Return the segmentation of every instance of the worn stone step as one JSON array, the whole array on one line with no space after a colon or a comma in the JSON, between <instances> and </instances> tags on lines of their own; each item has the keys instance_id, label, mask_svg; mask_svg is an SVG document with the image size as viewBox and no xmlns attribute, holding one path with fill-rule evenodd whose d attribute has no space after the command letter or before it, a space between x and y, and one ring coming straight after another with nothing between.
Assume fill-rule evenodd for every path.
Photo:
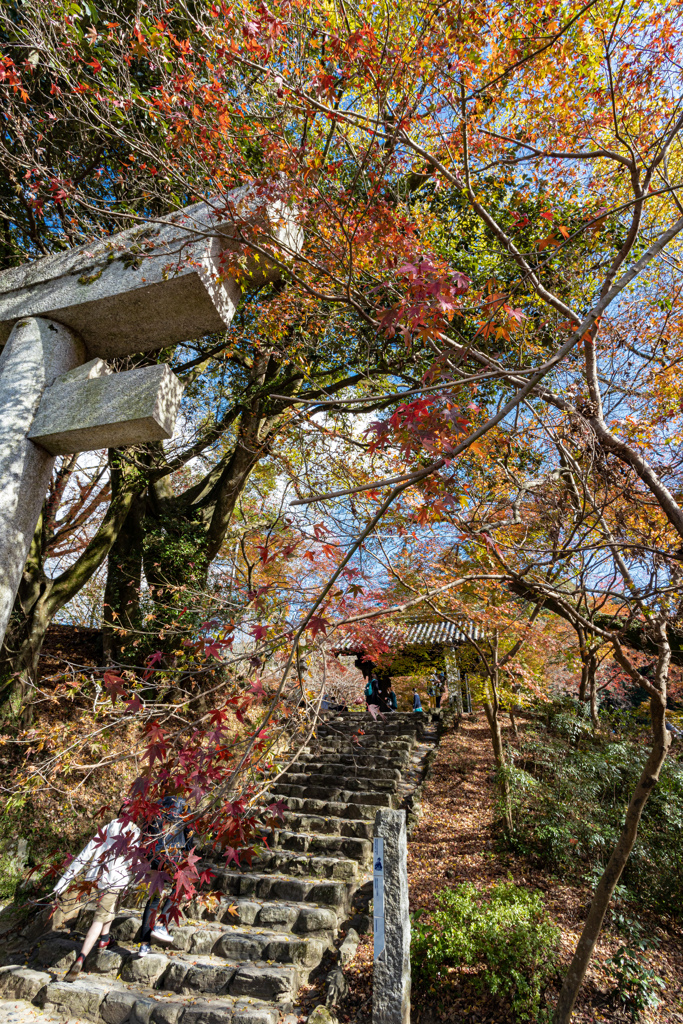
<instances>
[{"instance_id":1,"label":"worn stone step","mask_svg":"<svg viewBox=\"0 0 683 1024\"><path fill-rule=\"evenodd\" d=\"M391 799L397 788L397 783L393 782L386 784L392 788L378 791L362 789L345 789L331 781L321 785L311 779L308 784L300 785L291 784L279 780L272 785L270 792L279 796L286 796L327 800L332 800L348 804L357 803L370 804L380 807L392 807Z\"/></svg>"},{"instance_id":2,"label":"worn stone step","mask_svg":"<svg viewBox=\"0 0 683 1024\"><path fill-rule=\"evenodd\" d=\"M378 808L376 804L345 803L306 798L282 797L286 807L289 811L312 815L320 815L330 817L348 818L357 820L362 819L373 822Z\"/></svg>"},{"instance_id":3,"label":"worn stone step","mask_svg":"<svg viewBox=\"0 0 683 1024\"><path fill-rule=\"evenodd\" d=\"M337 880L349 883L355 882L359 874L359 865L357 861L347 857L274 849L262 850L253 860L254 867L258 871L286 873L293 876L300 875Z\"/></svg>"},{"instance_id":4,"label":"worn stone step","mask_svg":"<svg viewBox=\"0 0 683 1024\"><path fill-rule=\"evenodd\" d=\"M364 780L371 784L381 781L399 781L401 777L401 771L397 768L378 767L373 764L362 766L345 765L338 762L314 762L310 761L303 764L296 764L287 769L282 776L283 780L296 784L295 779L302 775L310 776L311 775L336 778L340 784L344 783L348 780Z\"/></svg>"},{"instance_id":5,"label":"worn stone step","mask_svg":"<svg viewBox=\"0 0 683 1024\"><path fill-rule=\"evenodd\" d=\"M366 839L330 834L321 835L313 831L277 829L272 831L267 838L271 848L280 848L284 850L327 856L336 855L355 860L364 866L370 862L372 855L372 843Z\"/></svg>"},{"instance_id":6,"label":"worn stone step","mask_svg":"<svg viewBox=\"0 0 683 1024\"><path fill-rule=\"evenodd\" d=\"M360 792L395 792L400 778L400 772L395 772L395 777L383 778L367 774L360 777L331 772L325 772L312 769L284 774L275 785L281 785L305 787L314 787L326 790L332 788L339 791Z\"/></svg>"},{"instance_id":7,"label":"worn stone step","mask_svg":"<svg viewBox=\"0 0 683 1024\"><path fill-rule=\"evenodd\" d=\"M311 877L237 870L216 867L213 882L214 889L231 896L252 897L265 901L280 901L311 904L343 912L348 905L349 897L348 887L344 882Z\"/></svg>"},{"instance_id":8,"label":"worn stone step","mask_svg":"<svg viewBox=\"0 0 683 1024\"><path fill-rule=\"evenodd\" d=\"M321 939L328 946L338 923L338 916L335 909L308 904L279 901L260 901L253 897L248 899L221 900L226 909L222 919L241 925L255 925L268 928L279 933L309 936Z\"/></svg>"},{"instance_id":9,"label":"worn stone step","mask_svg":"<svg viewBox=\"0 0 683 1024\"><path fill-rule=\"evenodd\" d=\"M292 1022L297 1019L289 1015L282 1018L292 1000L282 998L266 1001L254 996L207 995L200 989L188 989L187 993L160 992L145 986L131 985L119 980L82 975L75 983L53 978L49 973L16 968L0 976L0 990L4 996L25 999L45 1012L59 1015L66 1019L77 1017L93 1021L104 1021L108 1024L181 1024L275 1024L288 1018ZM244 977L241 984L264 990L266 983L259 986L258 979Z\"/></svg>"},{"instance_id":10,"label":"worn stone step","mask_svg":"<svg viewBox=\"0 0 683 1024\"><path fill-rule=\"evenodd\" d=\"M303 814L291 811L284 811L284 824L293 831L299 830L321 834L337 835L369 840L371 841L373 836L373 822L361 819L348 819L331 816L326 817L313 814Z\"/></svg>"}]
</instances>

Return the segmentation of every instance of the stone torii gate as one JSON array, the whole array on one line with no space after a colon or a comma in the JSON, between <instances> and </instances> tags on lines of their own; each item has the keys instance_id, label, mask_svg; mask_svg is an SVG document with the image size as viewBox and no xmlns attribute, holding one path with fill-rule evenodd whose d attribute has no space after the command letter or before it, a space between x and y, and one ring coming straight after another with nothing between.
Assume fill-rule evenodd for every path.
<instances>
[{"instance_id":1,"label":"stone torii gate","mask_svg":"<svg viewBox=\"0 0 683 1024\"><path fill-rule=\"evenodd\" d=\"M231 321L241 297L238 272L228 266L241 251L235 225L244 226L290 253L300 250L300 229L281 203L258 204L247 187L233 191L213 207L202 202L160 222L133 228L93 245L87 245L0 273L0 407L0 644L4 636L53 468L55 456L171 438L183 386L165 363L112 374L106 359L152 351L224 329ZM262 260L241 258L240 273L257 287L278 276L277 268Z\"/></svg>"}]
</instances>

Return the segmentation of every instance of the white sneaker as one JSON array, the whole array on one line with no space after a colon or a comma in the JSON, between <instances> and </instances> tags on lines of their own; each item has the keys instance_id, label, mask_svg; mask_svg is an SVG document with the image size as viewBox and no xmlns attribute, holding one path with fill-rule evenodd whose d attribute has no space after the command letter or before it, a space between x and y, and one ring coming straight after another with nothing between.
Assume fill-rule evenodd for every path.
<instances>
[{"instance_id":1,"label":"white sneaker","mask_svg":"<svg viewBox=\"0 0 683 1024\"><path fill-rule=\"evenodd\" d=\"M174 940L172 935L168 931L164 925L158 925L153 928L151 934L152 938L156 941L163 944L172 944Z\"/></svg>"},{"instance_id":2,"label":"white sneaker","mask_svg":"<svg viewBox=\"0 0 683 1024\"><path fill-rule=\"evenodd\" d=\"M146 943L141 943L139 947L138 953L138 957L143 957L151 953L152 949L150 945Z\"/></svg>"}]
</instances>

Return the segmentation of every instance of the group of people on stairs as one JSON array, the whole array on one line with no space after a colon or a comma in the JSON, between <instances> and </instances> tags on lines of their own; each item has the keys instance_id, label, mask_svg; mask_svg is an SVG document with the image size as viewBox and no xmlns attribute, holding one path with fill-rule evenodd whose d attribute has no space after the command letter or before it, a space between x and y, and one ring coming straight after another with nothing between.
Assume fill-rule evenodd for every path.
<instances>
[{"instance_id":1,"label":"group of people on stairs","mask_svg":"<svg viewBox=\"0 0 683 1024\"><path fill-rule=\"evenodd\" d=\"M69 865L55 886L54 895L60 899L80 872L85 872L85 881L96 883L98 898L94 916L78 956L65 976L65 981L74 981L81 973L85 959L97 942L99 950L105 950L111 942L110 928L116 914L121 897L134 881L138 862L149 860L149 868L156 873L167 871L174 862L179 862L187 851L194 848L197 840L184 823L185 800L169 793L160 803L161 813L144 832L131 821L121 818L124 808L119 809L119 816L98 833ZM143 913L139 957L151 953L151 941L170 945L174 940L167 928L172 902L167 896L159 913L163 890L153 885Z\"/></svg>"},{"instance_id":2,"label":"group of people on stairs","mask_svg":"<svg viewBox=\"0 0 683 1024\"><path fill-rule=\"evenodd\" d=\"M368 707L375 705L382 712L391 712L397 710L397 696L390 681L381 684L377 676L372 674L365 687L365 699ZM442 700L447 692L447 685L445 672L435 672L430 684L428 694L436 709L440 708ZM423 712L422 702L418 690L413 688L413 711L417 713Z\"/></svg>"}]
</instances>

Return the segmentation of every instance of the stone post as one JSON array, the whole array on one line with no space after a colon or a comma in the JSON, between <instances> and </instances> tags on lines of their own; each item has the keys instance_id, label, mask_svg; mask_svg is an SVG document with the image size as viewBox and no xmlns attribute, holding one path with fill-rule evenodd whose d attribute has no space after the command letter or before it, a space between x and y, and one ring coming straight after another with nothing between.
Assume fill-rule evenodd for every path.
<instances>
[{"instance_id":1,"label":"stone post","mask_svg":"<svg viewBox=\"0 0 683 1024\"><path fill-rule=\"evenodd\" d=\"M374 836L383 839L384 949L374 963L372 1024L410 1024L411 973L410 964L410 926L408 892L406 811L382 809L376 813ZM373 914L378 914L380 907L373 907Z\"/></svg>"},{"instance_id":2,"label":"stone post","mask_svg":"<svg viewBox=\"0 0 683 1024\"><path fill-rule=\"evenodd\" d=\"M38 317L29 317L18 320L0 356L0 482L0 637L4 636L54 464L54 456L27 438L44 391L59 376L82 364L85 359L84 344L73 331L50 320Z\"/></svg>"}]
</instances>

